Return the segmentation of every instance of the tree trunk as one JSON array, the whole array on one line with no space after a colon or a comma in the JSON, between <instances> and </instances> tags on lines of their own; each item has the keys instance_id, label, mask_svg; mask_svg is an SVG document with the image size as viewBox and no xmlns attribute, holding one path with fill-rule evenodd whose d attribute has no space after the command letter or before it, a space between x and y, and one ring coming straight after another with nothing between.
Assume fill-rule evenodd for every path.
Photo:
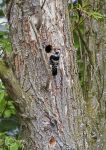
<instances>
[{"instance_id":1,"label":"tree trunk","mask_svg":"<svg viewBox=\"0 0 106 150\"><path fill-rule=\"evenodd\" d=\"M10 94L11 94L19 108L19 114L21 118L22 128L21 136L25 141L25 150L75 150L79 149L82 150L86 150L88 146L86 136L87 133L86 128L86 120L84 112L85 103L84 103L78 79L77 67L76 62L76 53L72 43L72 37L70 33L69 26L69 21L68 14L67 5L66 1L62 0L54 0L56 1L46 0L44 4L43 1L39 2L39 0L28 0L24 1L20 0L15 0L11 3L10 1L7 8L8 19L10 24L10 29L13 52L12 59L13 69L18 82L15 82L15 78L13 74L8 75L3 78L1 72L0 76L5 83ZM49 62L50 56L57 48L60 54L60 58L57 76L52 76L51 70ZM53 52L46 54L45 47L50 44L53 48ZM11 78L9 79L7 83L7 78ZM40 4L43 8L41 9Z\"/></svg>"},{"instance_id":2,"label":"tree trunk","mask_svg":"<svg viewBox=\"0 0 106 150\"><path fill-rule=\"evenodd\" d=\"M90 149L95 150L105 150L106 148L106 31L106 19L104 18L99 20L95 20L93 17L92 19L86 20L85 27L85 35L87 43L87 45L91 53L92 64L91 67L90 72L90 76L91 82L90 80L89 86L87 104L87 112L89 119L89 128L91 128L91 135L89 135L89 139L90 139L88 143L91 143ZM90 6L91 4L91 9L99 12L103 15L105 15L106 2L105 0L101 1L98 0L94 2L90 0L89 1Z\"/></svg>"}]
</instances>

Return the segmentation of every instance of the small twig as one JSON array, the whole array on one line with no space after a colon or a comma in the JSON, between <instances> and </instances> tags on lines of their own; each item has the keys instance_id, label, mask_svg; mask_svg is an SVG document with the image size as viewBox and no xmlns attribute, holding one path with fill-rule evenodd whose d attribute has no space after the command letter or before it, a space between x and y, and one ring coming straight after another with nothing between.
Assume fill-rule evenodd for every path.
<instances>
[{"instance_id":1,"label":"small twig","mask_svg":"<svg viewBox=\"0 0 106 150\"><path fill-rule=\"evenodd\" d=\"M42 10L45 4L46 0L44 0L43 4L42 4L41 8Z\"/></svg>"},{"instance_id":2,"label":"small twig","mask_svg":"<svg viewBox=\"0 0 106 150\"><path fill-rule=\"evenodd\" d=\"M79 27L79 25L81 25L85 20L85 18L86 20L88 16L86 17L80 22L78 22L78 23L74 29L73 30L73 31Z\"/></svg>"}]
</instances>

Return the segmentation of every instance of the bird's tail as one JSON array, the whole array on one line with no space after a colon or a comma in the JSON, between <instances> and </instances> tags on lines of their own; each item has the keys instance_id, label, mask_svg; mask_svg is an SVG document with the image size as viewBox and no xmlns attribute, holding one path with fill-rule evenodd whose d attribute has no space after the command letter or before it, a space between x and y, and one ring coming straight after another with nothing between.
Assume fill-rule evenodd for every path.
<instances>
[{"instance_id":1,"label":"bird's tail","mask_svg":"<svg viewBox=\"0 0 106 150\"><path fill-rule=\"evenodd\" d=\"M52 75L55 76L57 75L57 65L52 65Z\"/></svg>"}]
</instances>

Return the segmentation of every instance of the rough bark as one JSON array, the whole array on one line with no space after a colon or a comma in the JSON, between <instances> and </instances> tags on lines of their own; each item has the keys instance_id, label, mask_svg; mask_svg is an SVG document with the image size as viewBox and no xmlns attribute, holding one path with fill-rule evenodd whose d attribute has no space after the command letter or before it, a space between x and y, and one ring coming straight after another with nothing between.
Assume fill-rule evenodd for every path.
<instances>
[{"instance_id":1,"label":"rough bark","mask_svg":"<svg viewBox=\"0 0 106 150\"><path fill-rule=\"evenodd\" d=\"M19 113L21 118L22 126L22 131L21 135L25 141L25 150L63 150L78 150L76 149L86 150L88 146L86 136L86 121L84 110L85 105L82 97L82 93L79 85L77 69L76 62L76 55L75 50L72 44L72 38L69 29L69 21L66 1L58 0L53 1L49 0L46 0L41 13L40 5L42 5L44 1L39 2L39 0L13 0L11 6L11 10L9 7L9 13L8 19L10 24L10 28L11 38L13 49L13 70L15 74L17 82L11 82L12 88L17 85L16 92L20 94L18 95L9 90L10 94L15 95L15 97L18 102L19 109ZM59 64L58 73L56 77L51 76L51 69L49 64L49 60L50 54L46 53L44 48L47 44L51 44L53 47L53 51L58 48L60 52L60 60ZM41 17L38 24L34 28L34 25L39 17ZM47 84L49 85L47 89Z\"/></svg>"},{"instance_id":2,"label":"rough bark","mask_svg":"<svg viewBox=\"0 0 106 150\"><path fill-rule=\"evenodd\" d=\"M88 93L87 106L87 113L89 117L89 127L91 131L91 135L89 132L89 138L88 142L91 150L105 150L106 148L106 83L106 38L106 19L105 17L104 18L100 20L95 20L94 18L87 20L86 19L85 28L85 35L87 43L87 45L92 55L91 54L91 58L93 63L91 66L90 73L90 80ZM89 0L89 2L91 6L91 10L97 11L101 13L104 16L105 16L106 0L101 1L97 0L95 1L91 1Z\"/></svg>"}]
</instances>

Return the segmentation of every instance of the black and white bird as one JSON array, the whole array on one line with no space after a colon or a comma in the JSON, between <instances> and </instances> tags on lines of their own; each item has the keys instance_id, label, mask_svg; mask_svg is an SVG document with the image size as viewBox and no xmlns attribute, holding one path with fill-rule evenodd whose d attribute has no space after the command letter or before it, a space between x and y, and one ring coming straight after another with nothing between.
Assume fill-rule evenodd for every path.
<instances>
[{"instance_id":1,"label":"black and white bird","mask_svg":"<svg viewBox=\"0 0 106 150\"><path fill-rule=\"evenodd\" d=\"M59 63L60 56L59 52L56 52L50 56L50 65L52 65L52 75L55 76L57 75L57 70Z\"/></svg>"}]
</instances>

